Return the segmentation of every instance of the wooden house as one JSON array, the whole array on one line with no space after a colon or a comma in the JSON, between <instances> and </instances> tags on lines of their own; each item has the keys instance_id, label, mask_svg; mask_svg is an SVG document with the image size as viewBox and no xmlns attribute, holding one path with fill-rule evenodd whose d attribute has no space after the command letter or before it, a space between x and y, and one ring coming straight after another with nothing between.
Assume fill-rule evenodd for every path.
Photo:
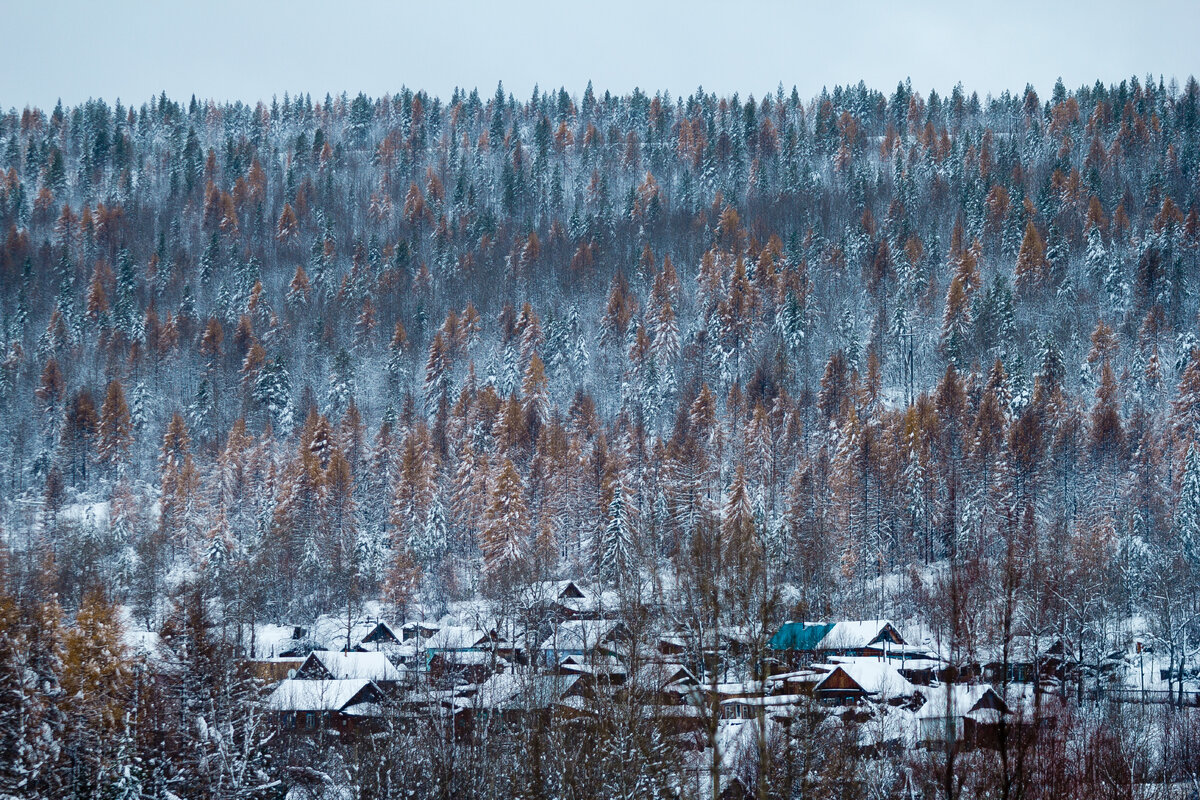
<instances>
[{"instance_id":1,"label":"wooden house","mask_svg":"<svg viewBox=\"0 0 1200 800\"><path fill-rule=\"evenodd\" d=\"M570 657L582 663L605 657L618 658L627 654L630 639L629 632L622 623L609 620L574 619L564 621L555 626L547 638L540 645L539 661L544 665L551 667L559 664L565 658Z\"/></svg>"},{"instance_id":2,"label":"wooden house","mask_svg":"<svg viewBox=\"0 0 1200 800\"><path fill-rule=\"evenodd\" d=\"M1003 699L989 684L964 685L960 684L944 684L923 690L927 700L917 713L921 737L927 746L942 746L948 743L961 743L969 747L990 745L997 740L999 727L1006 723L1012 712Z\"/></svg>"},{"instance_id":3,"label":"wooden house","mask_svg":"<svg viewBox=\"0 0 1200 800\"><path fill-rule=\"evenodd\" d=\"M387 621L378 620L370 628L357 642L353 644L352 649L364 652L378 651L382 648L401 645L402 639Z\"/></svg>"},{"instance_id":4,"label":"wooden house","mask_svg":"<svg viewBox=\"0 0 1200 800\"><path fill-rule=\"evenodd\" d=\"M509 662L492 652L465 650L444 650L436 653L430 658L427 670L429 679L437 685L449 687L461 684L479 684L494 674L508 670Z\"/></svg>"},{"instance_id":5,"label":"wooden house","mask_svg":"<svg viewBox=\"0 0 1200 800\"><path fill-rule=\"evenodd\" d=\"M628 696L636 692L641 702L657 705L678 706L685 705L690 697L694 696L701 686L695 675L682 664L653 662L642 665L628 681L623 693Z\"/></svg>"},{"instance_id":6,"label":"wooden house","mask_svg":"<svg viewBox=\"0 0 1200 800\"><path fill-rule=\"evenodd\" d=\"M906 644L899 632L888 620L861 620L857 621L823 622L789 622L784 624L772 638L768 646L777 653L781 661L795 667L836 656L869 656L886 657L894 650L903 650Z\"/></svg>"},{"instance_id":7,"label":"wooden house","mask_svg":"<svg viewBox=\"0 0 1200 800\"><path fill-rule=\"evenodd\" d=\"M387 698L382 689L369 680L360 678L339 680L284 680L266 700L266 710L283 732L310 735L322 732L334 732L344 736L375 729L378 718L382 716Z\"/></svg>"},{"instance_id":8,"label":"wooden house","mask_svg":"<svg viewBox=\"0 0 1200 800\"><path fill-rule=\"evenodd\" d=\"M390 689L406 683L407 668L394 666L383 653L369 652L351 652L313 651L296 670L294 677L297 680L335 680L364 679L372 682L381 688Z\"/></svg>"},{"instance_id":9,"label":"wooden house","mask_svg":"<svg viewBox=\"0 0 1200 800\"><path fill-rule=\"evenodd\" d=\"M492 653L507 660L520 660L520 649L508 641L494 629L489 630L468 626L447 626L440 629L425 641L424 650L429 661L439 653L452 652L477 652Z\"/></svg>"},{"instance_id":10,"label":"wooden house","mask_svg":"<svg viewBox=\"0 0 1200 800\"><path fill-rule=\"evenodd\" d=\"M418 621L411 621L401 625L401 641L404 643L427 643L430 638L440 630L440 626L434 624Z\"/></svg>"},{"instance_id":11,"label":"wooden house","mask_svg":"<svg viewBox=\"0 0 1200 800\"><path fill-rule=\"evenodd\" d=\"M448 626L440 629L425 641L424 650L429 677L437 684L448 687L463 683L480 683L494 673L503 672L517 658L517 649L495 631L467 626Z\"/></svg>"},{"instance_id":12,"label":"wooden house","mask_svg":"<svg viewBox=\"0 0 1200 800\"><path fill-rule=\"evenodd\" d=\"M999 647L992 648L985 657L981 658L980 673L990 682L1028 684L1063 679L1073 659L1065 642L1060 638L1048 636L1015 635L1009 640L1007 648Z\"/></svg>"},{"instance_id":13,"label":"wooden house","mask_svg":"<svg viewBox=\"0 0 1200 800\"><path fill-rule=\"evenodd\" d=\"M585 698L587 681L578 675L553 675L523 671L516 671L493 675L459 695L455 705L475 724L489 720L508 722L520 722L531 717L546 717L568 698Z\"/></svg>"},{"instance_id":14,"label":"wooden house","mask_svg":"<svg viewBox=\"0 0 1200 800\"><path fill-rule=\"evenodd\" d=\"M879 660L857 660L832 664L832 669L813 686L812 693L817 700L832 705L851 705L869 701L878 703L885 702L889 703L904 702L915 695L916 689L890 662Z\"/></svg>"}]
</instances>

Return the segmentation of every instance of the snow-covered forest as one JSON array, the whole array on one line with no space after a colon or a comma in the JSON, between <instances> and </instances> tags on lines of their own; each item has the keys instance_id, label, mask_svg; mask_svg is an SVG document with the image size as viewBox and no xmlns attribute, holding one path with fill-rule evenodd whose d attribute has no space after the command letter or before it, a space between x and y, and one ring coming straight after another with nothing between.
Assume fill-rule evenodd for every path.
<instances>
[{"instance_id":1,"label":"snow-covered forest","mask_svg":"<svg viewBox=\"0 0 1200 800\"><path fill-rule=\"evenodd\" d=\"M254 105L171 99L7 111L0 129L0 797L807 797L1186 797L1200 767L1200 395L1200 84L1151 78L997 96L840 86L809 99L783 87L759 97L555 91L334 96L287 95ZM771 642L786 621L890 620L931 667L927 685L903 669L927 707L958 685L991 686L1005 702L997 747L919 743L920 701L841 703L767 690L768 678L801 668ZM384 620L398 635L392 661L407 672L344 728L287 731L267 658L356 648L355 627ZM416 623L485 631L490 644L441 651L487 653L487 669L438 672ZM546 648L565 618L611 624L572 655L588 664L565 671ZM639 677L669 663L695 724L662 721L664 686ZM549 674L587 675L579 694L542 703ZM1034 679L1014 678L1017 644L1031 642ZM591 600L585 612L556 593L570 580Z\"/></svg>"}]
</instances>

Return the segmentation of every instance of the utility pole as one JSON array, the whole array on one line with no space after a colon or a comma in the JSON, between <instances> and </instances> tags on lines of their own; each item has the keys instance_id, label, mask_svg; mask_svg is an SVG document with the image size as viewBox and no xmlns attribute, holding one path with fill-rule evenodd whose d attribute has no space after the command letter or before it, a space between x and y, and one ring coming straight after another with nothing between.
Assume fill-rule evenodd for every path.
<instances>
[{"instance_id":1,"label":"utility pole","mask_svg":"<svg viewBox=\"0 0 1200 800\"><path fill-rule=\"evenodd\" d=\"M1139 666L1141 689L1141 700L1144 707L1145 702L1145 688L1144 665L1144 649L1142 641L1138 641L1136 645L1138 656L1139 654Z\"/></svg>"}]
</instances>

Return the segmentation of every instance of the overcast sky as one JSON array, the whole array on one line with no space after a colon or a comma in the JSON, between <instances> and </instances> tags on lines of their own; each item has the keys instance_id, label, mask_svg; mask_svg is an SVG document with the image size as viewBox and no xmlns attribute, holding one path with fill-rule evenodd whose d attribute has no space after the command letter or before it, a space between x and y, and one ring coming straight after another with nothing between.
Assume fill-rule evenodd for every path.
<instances>
[{"instance_id":1,"label":"overcast sky","mask_svg":"<svg viewBox=\"0 0 1200 800\"><path fill-rule=\"evenodd\" d=\"M782 83L808 99L823 87L859 81L888 92L908 76L917 90L946 92L958 81L983 95L1032 84L1045 97L1059 75L1071 89L1100 79L1107 83L1150 73L1184 81L1200 71L1200 0L1156 0L892 2L745 0L558 2L341 1L167 0L0 0L0 18L7 30L0 56L0 107L52 106L58 98L70 104L92 97L138 104L164 89L170 96L255 101L288 92L384 94L405 85L447 98L457 85L492 94L498 81L525 100L535 84L580 94L590 78L598 91L665 90L685 95L696 89L759 96Z\"/></svg>"}]
</instances>

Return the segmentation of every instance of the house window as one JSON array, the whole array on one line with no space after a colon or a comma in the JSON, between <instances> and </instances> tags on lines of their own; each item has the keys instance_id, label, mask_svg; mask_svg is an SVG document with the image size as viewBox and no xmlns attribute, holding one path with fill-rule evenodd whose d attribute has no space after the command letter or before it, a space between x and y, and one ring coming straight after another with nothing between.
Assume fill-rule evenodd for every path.
<instances>
[{"instance_id":1,"label":"house window","mask_svg":"<svg viewBox=\"0 0 1200 800\"><path fill-rule=\"evenodd\" d=\"M305 716L305 728L312 729L316 727L316 714L313 712L307 712Z\"/></svg>"}]
</instances>

